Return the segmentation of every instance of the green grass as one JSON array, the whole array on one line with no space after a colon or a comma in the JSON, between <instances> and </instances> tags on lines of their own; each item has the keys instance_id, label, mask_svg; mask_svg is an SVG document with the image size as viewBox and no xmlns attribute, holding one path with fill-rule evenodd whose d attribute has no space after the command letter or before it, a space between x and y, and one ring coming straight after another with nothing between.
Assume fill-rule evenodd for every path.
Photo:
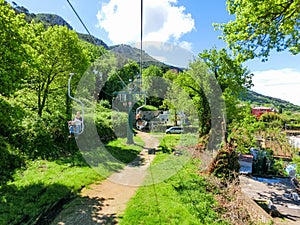
<instances>
[{"instance_id":1,"label":"green grass","mask_svg":"<svg viewBox=\"0 0 300 225\"><path fill-rule=\"evenodd\" d=\"M176 150L176 146L195 146L197 138L194 135L190 134L182 134L184 135L176 134L167 134L163 135L157 135L156 137L159 139L160 143L158 147L158 151L151 165L155 165L160 163L168 158L170 158L170 153L171 155L172 151Z\"/></svg>"},{"instance_id":2,"label":"green grass","mask_svg":"<svg viewBox=\"0 0 300 225\"><path fill-rule=\"evenodd\" d=\"M156 155L149 168L148 174L145 179L144 185L149 185L155 183L159 183L169 178L175 174L183 168L191 159L191 152L184 149L178 150L178 146L183 146L187 147L188 146L195 145L191 139L196 139L190 135L169 134L158 136L160 143ZM175 155L173 151L180 153L180 155Z\"/></svg>"},{"instance_id":3,"label":"green grass","mask_svg":"<svg viewBox=\"0 0 300 225\"><path fill-rule=\"evenodd\" d=\"M32 224L35 218L54 204L61 199L75 197L83 187L95 182L99 182L105 178L97 171L97 167L88 165L79 153L77 153L70 157L54 161L41 160L27 161L26 168L17 170L12 179L4 185L0 186L0 225L28 224ZM137 145L126 145L126 139L119 139L108 144L109 146L109 151L113 152L120 161L130 161L143 149ZM143 144L140 138L134 137L135 142L142 146ZM125 165L120 162L117 168L120 168ZM99 167L104 166L99 164Z\"/></svg>"},{"instance_id":4,"label":"green grass","mask_svg":"<svg viewBox=\"0 0 300 225\"><path fill-rule=\"evenodd\" d=\"M141 187L128 204L127 208L121 218L120 225L145 224L143 225L158 224L184 224L188 225L195 224L229 224L219 219L220 215L212 208L217 204L214 199L213 194L206 191L207 184L204 178L196 174L198 168L195 161L191 161L172 177L160 183L154 185Z\"/></svg>"},{"instance_id":5,"label":"green grass","mask_svg":"<svg viewBox=\"0 0 300 225\"><path fill-rule=\"evenodd\" d=\"M184 224L189 225L212 224L229 224L219 219L221 216L213 209L217 204L212 193L207 191L207 183L204 178L198 175L199 161L191 159L191 156L185 154L178 156L173 155L170 151L158 151L154 160L149 168L150 172L143 187L139 188L135 196L130 200L124 213L121 217L120 225L124 225L141 224L145 225L158 224ZM192 145L195 138L189 135L185 136L177 135L164 135L159 138L161 148L169 149L173 149L177 146L188 146Z\"/></svg>"},{"instance_id":6,"label":"green grass","mask_svg":"<svg viewBox=\"0 0 300 225\"><path fill-rule=\"evenodd\" d=\"M124 163L128 163L134 160L141 150L141 147L139 147L144 145L144 144L140 137L136 136L135 135L134 140L135 145L127 145L126 143L127 139L123 138L120 138L110 142L105 146L106 148L110 153L113 157Z\"/></svg>"},{"instance_id":7,"label":"green grass","mask_svg":"<svg viewBox=\"0 0 300 225\"><path fill-rule=\"evenodd\" d=\"M83 167L71 166L68 164L58 164L55 162L51 162L44 160L37 160L30 162L28 162L27 169L18 171L14 176L12 181L6 183L7 184L0 187L1 202L0 203L0 224L20 224L20 221L27 222L34 218L60 199L74 195L83 187L97 180L104 179L96 171L87 166Z\"/></svg>"},{"instance_id":8,"label":"green grass","mask_svg":"<svg viewBox=\"0 0 300 225\"><path fill-rule=\"evenodd\" d=\"M144 106L143 106L142 110L145 111L154 111L158 110L158 108L154 106L150 105L146 105Z\"/></svg>"}]
</instances>

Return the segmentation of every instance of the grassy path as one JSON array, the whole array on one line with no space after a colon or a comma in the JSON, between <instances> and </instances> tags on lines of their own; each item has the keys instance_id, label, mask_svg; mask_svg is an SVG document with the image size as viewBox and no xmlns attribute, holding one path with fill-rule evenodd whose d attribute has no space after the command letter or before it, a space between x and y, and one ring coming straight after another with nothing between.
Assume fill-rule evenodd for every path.
<instances>
[{"instance_id":1,"label":"grassy path","mask_svg":"<svg viewBox=\"0 0 300 225\"><path fill-rule=\"evenodd\" d=\"M94 184L87 188L83 189L79 197L74 200L69 204L65 208L51 224L52 225L71 225L82 224L86 225L101 224L118 224L118 215L124 211L127 203L134 194L139 186L142 185L144 179L147 173L147 169L154 157L154 155L149 155L148 152L149 149L157 148L159 144L158 140L149 134L140 132L138 134L143 140L145 144L142 151L139 155L136 160L129 164L121 171L112 175L104 181L99 184Z\"/></svg>"}]
</instances>

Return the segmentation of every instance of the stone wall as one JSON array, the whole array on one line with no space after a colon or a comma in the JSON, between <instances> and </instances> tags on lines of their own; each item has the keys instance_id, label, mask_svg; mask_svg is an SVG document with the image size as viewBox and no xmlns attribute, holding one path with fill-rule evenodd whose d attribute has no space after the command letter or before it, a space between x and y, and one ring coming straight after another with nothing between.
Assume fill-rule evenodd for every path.
<instances>
[{"instance_id":1,"label":"stone wall","mask_svg":"<svg viewBox=\"0 0 300 225\"><path fill-rule=\"evenodd\" d=\"M245 194L241 192L240 194L241 199L245 200L243 202L244 207L248 210L246 211L248 211L252 221L254 221L259 224L259 223L268 224L272 224L273 220L273 218L263 209L253 200L248 196Z\"/></svg>"}]
</instances>

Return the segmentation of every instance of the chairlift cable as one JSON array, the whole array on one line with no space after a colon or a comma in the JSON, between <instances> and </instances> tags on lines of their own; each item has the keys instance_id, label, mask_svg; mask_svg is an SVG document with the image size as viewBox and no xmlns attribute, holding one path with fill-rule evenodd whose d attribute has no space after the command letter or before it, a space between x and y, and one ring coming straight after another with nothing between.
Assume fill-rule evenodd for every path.
<instances>
[{"instance_id":1,"label":"chairlift cable","mask_svg":"<svg viewBox=\"0 0 300 225\"><path fill-rule=\"evenodd\" d=\"M67 0L68 3L75 14L83 26L87 32L89 36L90 36L93 41L96 46L97 44L97 43L95 39L91 34L81 18L80 17L79 15L73 6L70 2L71 1ZM123 81L121 77L117 74L118 77L122 83L126 86L125 82Z\"/></svg>"},{"instance_id":2,"label":"chairlift cable","mask_svg":"<svg viewBox=\"0 0 300 225\"><path fill-rule=\"evenodd\" d=\"M143 45L143 0L141 0L141 27L140 42L140 78L138 78L142 81L142 71L143 51L142 53ZM142 82L141 83L140 85L142 86Z\"/></svg>"},{"instance_id":3,"label":"chairlift cable","mask_svg":"<svg viewBox=\"0 0 300 225\"><path fill-rule=\"evenodd\" d=\"M77 17L79 19L81 23L84 27L87 32L92 39L95 45L97 45L97 43L95 39L91 34L88 29L85 25L84 23L78 14L75 9L72 5L69 0L67 0L68 3Z\"/></svg>"},{"instance_id":4,"label":"chairlift cable","mask_svg":"<svg viewBox=\"0 0 300 225\"><path fill-rule=\"evenodd\" d=\"M141 0L141 24L140 45L140 75L138 79L140 79L140 90L142 87L142 74L143 50L143 0ZM156 183L155 185L154 178L151 164L150 162L149 168L153 185L154 194L156 202L156 207L158 214L159 220L159 224L162 224L160 214L159 204L158 197L156 191ZM146 99L145 97L145 101L143 106L146 104ZM139 109L142 108L142 107L139 107Z\"/></svg>"}]
</instances>

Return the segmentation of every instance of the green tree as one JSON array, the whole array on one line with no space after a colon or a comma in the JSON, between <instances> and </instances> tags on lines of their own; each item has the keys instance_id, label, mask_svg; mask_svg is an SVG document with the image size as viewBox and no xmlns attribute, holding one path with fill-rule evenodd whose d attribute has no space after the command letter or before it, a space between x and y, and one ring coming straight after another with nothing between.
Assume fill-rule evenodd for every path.
<instances>
[{"instance_id":1,"label":"green tree","mask_svg":"<svg viewBox=\"0 0 300 225\"><path fill-rule=\"evenodd\" d=\"M174 126L177 126L180 119L181 123L185 123L185 120L188 119L188 121L194 121L198 119L197 117L197 113L194 106L193 101L190 97L188 93L177 84L171 83L166 94L166 96L163 102L164 109L165 108L166 108L170 110L172 116L171 119L174 124Z\"/></svg>"},{"instance_id":2,"label":"green tree","mask_svg":"<svg viewBox=\"0 0 300 225\"><path fill-rule=\"evenodd\" d=\"M220 50L214 48L209 50L205 50L198 55L205 63L208 67L209 71L214 75L217 82L223 94L226 105L226 112L229 123L233 118L236 114L238 104L239 100L238 99L241 94L247 89L244 88L250 88L252 85L252 78L253 74L250 73L248 69L243 67L242 64L227 51L224 48Z\"/></svg>"},{"instance_id":3,"label":"green tree","mask_svg":"<svg viewBox=\"0 0 300 225\"><path fill-rule=\"evenodd\" d=\"M252 76L247 69L243 67L239 61L231 56L225 49L217 50L214 48L209 50L205 50L199 54L199 59L190 64L190 70L179 75L175 81L188 92L193 100L199 114L200 136L208 134L210 132L212 123L212 111L214 116L218 116L223 115L222 118L215 118L220 122L227 113L230 122L236 114L238 102L238 97L244 89L252 86ZM225 106L224 101L226 104L226 112L225 110ZM218 132L215 129L214 132Z\"/></svg>"},{"instance_id":4,"label":"green tree","mask_svg":"<svg viewBox=\"0 0 300 225\"><path fill-rule=\"evenodd\" d=\"M82 41L83 48L84 48L87 54L88 58L90 62L94 62L102 56L107 53L107 51L103 46L99 46L92 44L88 42Z\"/></svg>"},{"instance_id":5,"label":"green tree","mask_svg":"<svg viewBox=\"0 0 300 225\"><path fill-rule=\"evenodd\" d=\"M205 135L209 133L211 126L211 119L210 102L211 98L210 97L213 91L210 85L210 78L212 75L209 70L206 64L202 61L198 59L198 60L190 64L190 70L179 74L175 81L178 85L184 89L186 93L188 93L190 97L193 101L193 103L198 113L199 123L199 136Z\"/></svg>"},{"instance_id":6,"label":"green tree","mask_svg":"<svg viewBox=\"0 0 300 225\"><path fill-rule=\"evenodd\" d=\"M157 66L151 65L149 67L143 70L142 79L143 89L147 94L147 103L154 106L159 107L163 104L163 99L161 99L165 96L167 89L168 85L163 77L164 74L161 68Z\"/></svg>"},{"instance_id":7,"label":"green tree","mask_svg":"<svg viewBox=\"0 0 300 225\"><path fill-rule=\"evenodd\" d=\"M109 101L110 102L112 101L112 97L115 96L117 92L123 90L127 84L128 85L131 82L135 80L139 71L139 67L137 63L132 61L129 61L129 62L119 69L114 73L109 76L107 81L104 86L101 93L101 99L105 99Z\"/></svg>"},{"instance_id":8,"label":"green tree","mask_svg":"<svg viewBox=\"0 0 300 225\"><path fill-rule=\"evenodd\" d=\"M89 57L86 48L85 48L75 32L67 29L67 27L57 26L49 27L45 30L42 24L36 24L32 23L31 28L33 32L32 43L32 51L35 59L30 70L30 76L28 80L28 88L34 91L36 98L38 115L41 117L45 108L51 100L53 104L57 104L53 107L58 107L62 105L58 100L61 96L65 97L66 93L67 82L70 72L81 74L86 70L89 64ZM52 94L52 98L48 97Z\"/></svg>"},{"instance_id":9,"label":"green tree","mask_svg":"<svg viewBox=\"0 0 300 225\"><path fill-rule=\"evenodd\" d=\"M153 82L154 82L153 77L163 77L163 71L159 67L152 65L147 68L143 70L143 87L146 92L152 92L154 87L152 86L154 85Z\"/></svg>"},{"instance_id":10,"label":"green tree","mask_svg":"<svg viewBox=\"0 0 300 225\"><path fill-rule=\"evenodd\" d=\"M31 56L29 54L27 50L28 39L27 36L27 29L28 25L24 19L24 16L20 14L16 15L9 5L4 0L0 0L0 59L1 63L0 68L0 95L8 95L14 92L18 88L19 88L22 80L26 77L27 73L28 61L30 61Z\"/></svg>"},{"instance_id":11,"label":"green tree","mask_svg":"<svg viewBox=\"0 0 300 225\"><path fill-rule=\"evenodd\" d=\"M166 71L163 75L164 78L169 80L172 81L173 81L177 78L178 74L178 73L173 70L170 70L170 69Z\"/></svg>"},{"instance_id":12,"label":"green tree","mask_svg":"<svg viewBox=\"0 0 300 225\"><path fill-rule=\"evenodd\" d=\"M230 21L226 24L216 24L215 26L223 32L223 39L235 53L239 53L243 60L256 57L262 57L263 61L267 59L271 50L282 51L288 49L293 54L298 54L300 50L299 27L300 23L299 19L300 7L300 0L268 0L270 1L258 0L247 1L243 0L227 0L227 9L230 14L235 16L234 20Z\"/></svg>"},{"instance_id":13,"label":"green tree","mask_svg":"<svg viewBox=\"0 0 300 225\"><path fill-rule=\"evenodd\" d=\"M103 100L107 100L111 98L112 94L106 92L105 83L106 85L107 80L117 72L118 64L118 59L114 54L109 51L107 51L93 63L93 72L95 75L95 85L94 98L96 99Z\"/></svg>"},{"instance_id":14,"label":"green tree","mask_svg":"<svg viewBox=\"0 0 300 225\"><path fill-rule=\"evenodd\" d=\"M251 106L246 106L242 108L237 112L237 115L233 121L229 124L228 129L228 133L229 133L228 137L229 141L231 141L235 143L236 147L236 151L243 153L248 153L250 148L256 146L256 137L258 134L266 129L264 125L261 121L257 121L255 117L254 116L250 114L250 110L249 107Z\"/></svg>"}]
</instances>

